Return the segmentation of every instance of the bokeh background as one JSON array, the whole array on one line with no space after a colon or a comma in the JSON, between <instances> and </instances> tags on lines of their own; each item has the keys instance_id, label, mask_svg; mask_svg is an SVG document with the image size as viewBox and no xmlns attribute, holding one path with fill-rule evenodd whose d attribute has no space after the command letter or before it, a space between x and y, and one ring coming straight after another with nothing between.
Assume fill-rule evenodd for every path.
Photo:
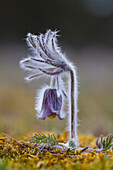
<instances>
[{"instance_id":1,"label":"bokeh background","mask_svg":"<svg viewBox=\"0 0 113 170\"><path fill-rule=\"evenodd\" d=\"M79 99L78 103L79 107L79 111L78 115L79 119L79 127L78 129L79 133L91 133L97 136L101 134L105 134L113 132L113 0L21 0L17 1L13 0L5 0L0 2L0 133L4 132L10 135L19 136L30 134L33 132L40 132L45 131L60 132L65 130L67 120L61 121L57 119L47 119L44 121L36 119L36 111L34 110L36 90L40 88L45 81L36 80L28 84L24 81L25 74L19 67L19 61L30 53L25 41L26 34L29 32L37 34L44 33L47 29L60 30L59 42L68 57L76 64L79 78Z\"/></svg>"}]
</instances>

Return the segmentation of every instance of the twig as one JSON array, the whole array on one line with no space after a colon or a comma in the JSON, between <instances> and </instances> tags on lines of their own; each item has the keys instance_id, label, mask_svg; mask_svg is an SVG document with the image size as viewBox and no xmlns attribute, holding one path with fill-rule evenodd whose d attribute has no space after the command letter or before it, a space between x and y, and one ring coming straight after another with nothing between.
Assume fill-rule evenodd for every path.
<instances>
[{"instance_id":1,"label":"twig","mask_svg":"<svg viewBox=\"0 0 113 170\"><path fill-rule=\"evenodd\" d=\"M20 145L26 149L28 148L26 147L22 144L23 143L18 142L18 140L3 132L2 134L5 136L6 136L11 139L15 141Z\"/></svg>"},{"instance_id":2,"label":"twig","mask_svg":"<svg viewBox=\"0 0 113 170\"><path fill-rule=\"evenodd\" d=\"M47 144L44 144L41 149L36 155L37 156L41 155L40 154L44 149L46 145Z\"/></svg>"}]
</instances>

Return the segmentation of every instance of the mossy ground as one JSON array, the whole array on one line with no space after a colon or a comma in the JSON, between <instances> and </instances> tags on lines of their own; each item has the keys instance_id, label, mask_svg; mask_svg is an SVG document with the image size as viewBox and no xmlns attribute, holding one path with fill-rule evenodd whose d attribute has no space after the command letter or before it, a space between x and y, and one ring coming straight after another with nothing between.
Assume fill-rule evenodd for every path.
<instances>
[{"instance_id":1,"label":"mossy ground","mask_svg":"<svg viewBox=\"0 0 113 170\"><path fill-rule=\"evenodd\" d=\"M47 144L43 147L44 143L41 147L41 144L35 143L37 142L33 143L34 136L30 137L17 138L13 138L5 134L1 134L0 139L0 170L11 169L43 169L43 170L47 169L51 169L58 170L63 169L67 170L76 169L80 170L80 169L84 170L95 169L95 170L102 169L102 170L113 169L113 154L112 150L106 151L108 152L102 153L103 152L97 153L95 152L96 146L95 142L96 138L94 136L90 135L86 135L80 134L79 137L79 143L80 147L84 147L88 146L95 149L93 151L81 152L81 150L77 150L75 151L68 149L63 149L65 150L60 149L52 148ZM56 136L58 142L64 142L68 140L68 135L66 132L62 132L64 133L54 135ZM49 133L44 133L47 134Z\"/></svg>"}]
</instances>

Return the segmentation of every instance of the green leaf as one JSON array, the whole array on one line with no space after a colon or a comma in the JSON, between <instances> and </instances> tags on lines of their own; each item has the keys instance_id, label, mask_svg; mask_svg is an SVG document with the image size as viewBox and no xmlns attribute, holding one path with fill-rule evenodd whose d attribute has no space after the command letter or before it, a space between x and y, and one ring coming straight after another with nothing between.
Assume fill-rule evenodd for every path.
<instances>
[{"instance_id":1,"label":"green leaf","mask_svg":"<svg viewBox=\"0 0 113 170\"><path fill-rule=\"evenodd\" d=\"M113 145L111 144L109 145L104 149L103 150L103 151L107 151L108 150L112 147L113 147Z\"/></svg>"},{"instance_id":2,"label":"green leaf","mask_svg":"<svg viewBox=\"0 0 113 170\"><path fill-rule=\"evenodd\" d=\"M53 145L57 143L58 143L54 134L52 135L48 134L48 135L41 134L43 135L38 134L40 135L35 134L34 137L36 139L33 139L33 142L40 143L51 143L51 145Z\"/></svg>"},{"instance_id":3,"label":"green leaf","mask_svg":"<svg viewBox=\"0 0 113 170\"><path fill-rule=\"evenodd\" d=\"M74 142L71 140L70 139L69 146L69 147L74 148L76 147Z\"/></svg>"}]
</instances>

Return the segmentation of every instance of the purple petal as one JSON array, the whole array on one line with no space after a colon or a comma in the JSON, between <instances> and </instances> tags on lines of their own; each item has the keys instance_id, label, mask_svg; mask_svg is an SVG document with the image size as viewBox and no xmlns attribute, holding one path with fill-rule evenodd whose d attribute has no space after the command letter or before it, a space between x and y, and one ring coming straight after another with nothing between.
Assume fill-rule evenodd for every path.
<instances>
[{"instance_id":1,"label":"purple petal","mask_svg":"<svg viewBox=\"0 0 113 170\"><path fill-rule=\"evenodd\" d=\"M61 118L59 113L57 116L60 120L63 120L65 118Z\"/></svg>"}]
</instances>

